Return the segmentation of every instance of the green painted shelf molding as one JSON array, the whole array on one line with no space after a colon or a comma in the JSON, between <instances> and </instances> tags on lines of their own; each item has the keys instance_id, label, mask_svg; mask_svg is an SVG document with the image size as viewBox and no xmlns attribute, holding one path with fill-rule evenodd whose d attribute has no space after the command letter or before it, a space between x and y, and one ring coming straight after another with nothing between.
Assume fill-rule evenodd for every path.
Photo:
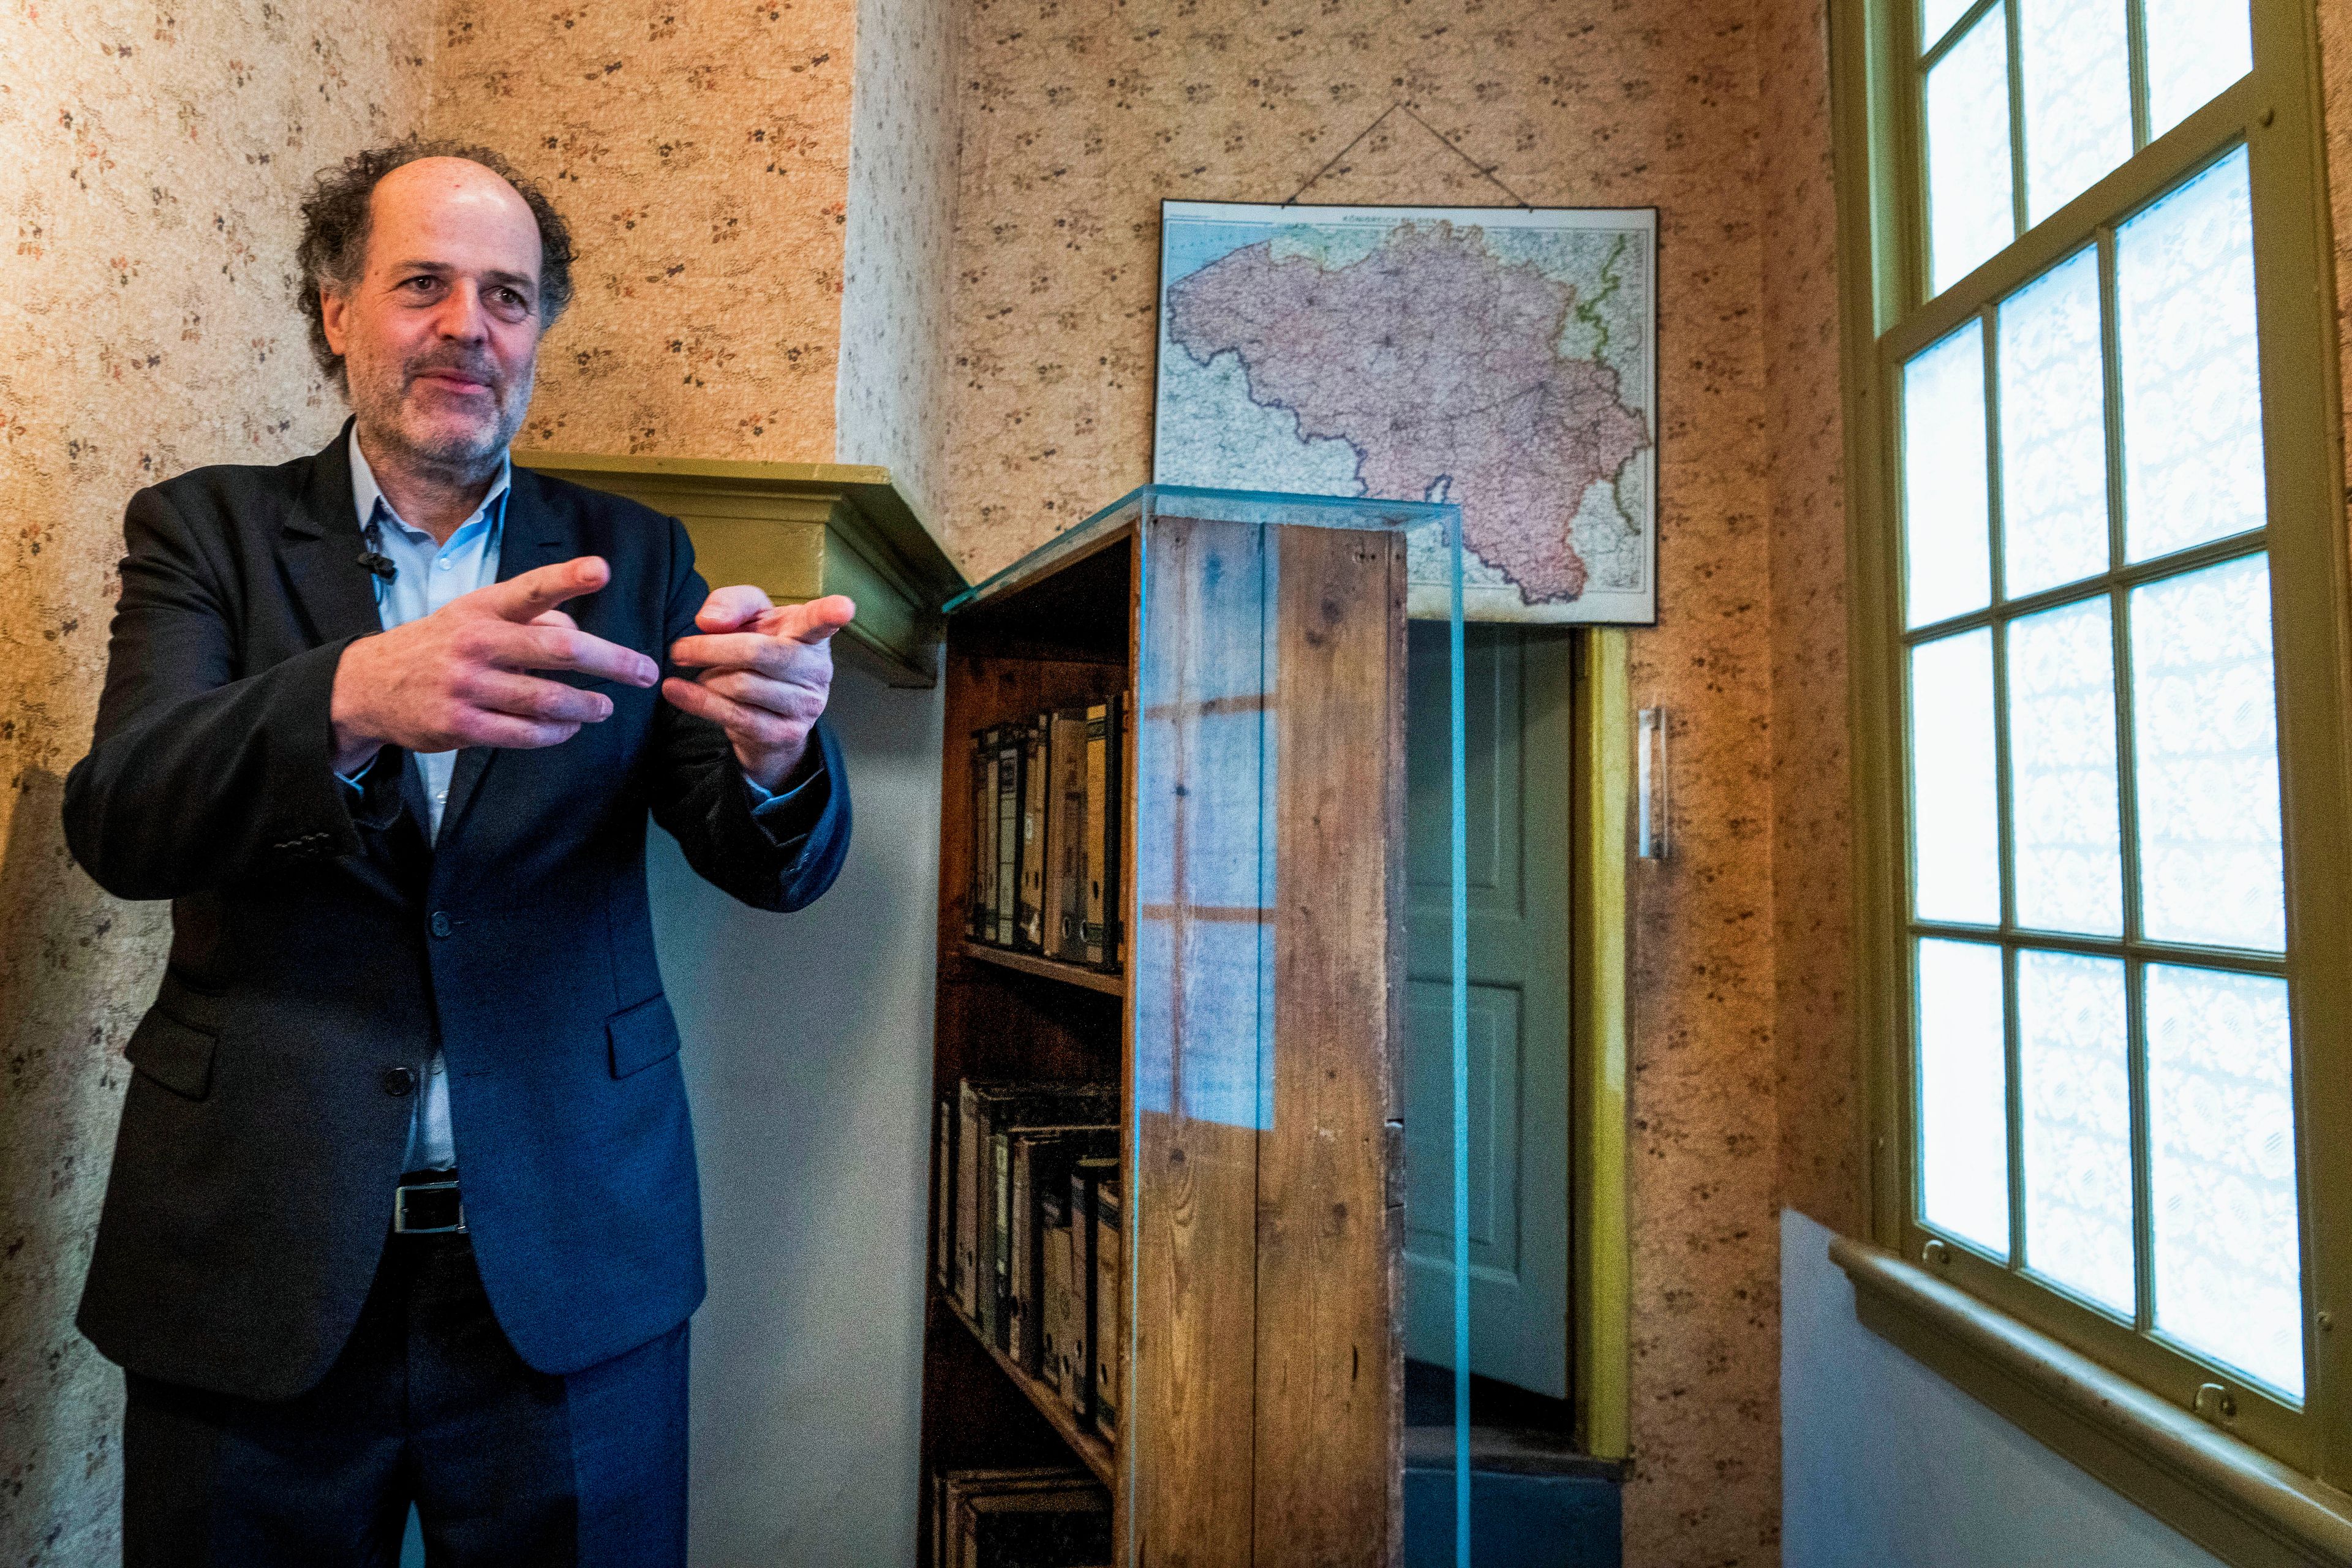
<instances>
[{"instance_id":1,"label":"green painted shelf molding","mask_svg":"<svg viewBox=\"0 0 2352 1568\"><path fill-rule=\"evenodd\" d=\"M845 593L857 604L856 618L836 640L893 686L929 687L936 683L941 605L967 585L963 575L881 467L618 456L517 450L513 460L538 472L626 497L681 521L693 541L698 568L710 584L753 583L781 604Z\"/></svg>"}]
</instances>

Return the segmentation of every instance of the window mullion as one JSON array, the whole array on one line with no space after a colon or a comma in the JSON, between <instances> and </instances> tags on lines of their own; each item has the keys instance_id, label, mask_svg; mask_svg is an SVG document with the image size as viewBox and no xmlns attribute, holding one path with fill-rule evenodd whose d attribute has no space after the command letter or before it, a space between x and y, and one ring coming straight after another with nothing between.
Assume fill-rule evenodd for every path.
<instances>
[{"instance_id":1,"label":"window mullion","mask_svg":"<svg viewBox=\"0 0 2352 1568\"><path fill-rule=\"evenodd\" d=\"M2149 105L2149 89L2145 14L2145 0L2125 0L2126 12L2127 54L2129 68L2133 145L2135 155L2147 146L2151 138L2152 121Z\"/></svg>"},{"instance_id":2,"label":"window mullion","mask_svg":"<svg viewBox=\"0 0 2352 1568\"><path fill-rule=\"evenodd\" d=\"M2022 83L2021 0L2003 0L2006 46L2012 219L2012 243L2029 228L2024 100Z\"/></svg>"}]
</instances>

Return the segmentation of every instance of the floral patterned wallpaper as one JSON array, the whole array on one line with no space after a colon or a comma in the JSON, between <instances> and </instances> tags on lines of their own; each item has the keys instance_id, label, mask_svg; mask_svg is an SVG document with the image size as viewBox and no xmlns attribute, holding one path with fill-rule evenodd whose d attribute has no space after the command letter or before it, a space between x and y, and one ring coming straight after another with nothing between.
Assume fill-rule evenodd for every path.
<instances>
[{"instance_id":1,"label":"floral patterned wallpaper","mask_svg":"<svg viewBox=\"0 0 2352 1568\"><path fill-rule=\"evenodd\" d=\"M435 28L431 131L490 144L544 184L576 233L576 301L542 346L538 393L520 445L570 451L820 462L833 459L847 195L856 0L775 0L719 5L698 0L574 0L527 6L503 0L441 0Z\"/></svg>"},{"instance_id":2,"label":"floral patterned wallpaper","mask_svg":"<svg viewBox=\"0 0 2352 1568\"><path fill-rule=\"evenodd\" d=\"M851 118L845 288L841 303L835 454L839 461L881 464L920 516L936 520L941 500L952 385L948 364L956 186L955 12L949 0L860 0Z\"/></svg>"},{"instance_id":3,"label":"floral patterned wallpaper","mask_svg":"<svg viewBox=\"0 0 2352 1568\"><path fill-rule=\"evenodd\" d=\"M0 256L0 1562L18 1565L100 1563L116 1555L120 1379L70 1325L110 1157L128 1032L152 996L168 934L165 905L120 903L102 895L67 858L59 819L62 776L87 746L102 669L124 502L139 486L206 462L278 462L322 446L344 415L313 365L289 294L297 193L316 168L415 123L426 100L429 26L395 7L366 18L318 0L201 0L166 6L116 0L18 0L0 13L0 199L14 241Z\"/></svg>"}]
</instances>

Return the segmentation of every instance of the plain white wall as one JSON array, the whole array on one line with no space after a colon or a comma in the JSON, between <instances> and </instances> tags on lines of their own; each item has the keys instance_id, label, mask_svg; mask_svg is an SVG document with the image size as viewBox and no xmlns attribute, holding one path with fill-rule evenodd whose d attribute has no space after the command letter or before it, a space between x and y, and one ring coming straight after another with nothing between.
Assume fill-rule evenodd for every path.
<instances>
[{"instance_id":1,"label":"plain white wall","mask_svg":"<svg viewBox=\"0 0 2352 1568\"><path fill-rule=\"evenodd\" d=\"M895 689L846 667L837 675L830 717L845 750L855 815L852 851L841 878L824 900L791 917L751 911L702 883L659 832L648 858L656 936L667 992L678 1019L698 1148L710 1294L693 1323L691 1559L697 1568L899 1564L915 1559L936 904L941 694Z\"/></svg>"},{"instance_id":2,"label":"plain white wall","mask_svg":"<svg viewBox=\"0 0 2352 1568\"><path fill-rule=\"evenodd\" d=\"M1787 1568L2222 1568L2215 1559L1865 1329L1854 1319L1852 1284L1828 1258L1831 1232L1793 1210L1782 1211L1782 1318L1783 1563Z\"/></svg>"}]
</instances>

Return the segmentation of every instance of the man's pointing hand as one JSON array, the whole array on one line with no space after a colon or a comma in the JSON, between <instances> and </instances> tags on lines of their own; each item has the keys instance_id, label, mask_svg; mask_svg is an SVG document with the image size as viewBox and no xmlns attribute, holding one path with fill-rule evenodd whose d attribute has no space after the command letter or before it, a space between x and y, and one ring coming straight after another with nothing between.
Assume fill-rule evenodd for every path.
<instances>
[{"instance_id":1,"label":"man's pointing hand","mask_svg":"<svg viewBox=\"0 0 2352 1568\"><path fill-rule=\"evenodd\" d=\"M828 641L855 616L854 601L836 595L779 608L756 586L738 585L714 590L696 619L701 634L679 638L670 649L674 662L700 671L694 681L674 677L663 681L663 695L682 710L709 720L726 731L747 777L768 791L777 789L804 756L810 731L826 707L833 668Z\"/></svg>"},{"instance_id":2,"label":"man's pointing hand","mask_svg":"<svg viewBox=\"0 0 2352 1568\"><path fill-rule=\"evenodd\" d=\"M457 598L429 616L348 645L337 668L331 705L336 770L348 775L362 767L386 743L425 753L468 746L532 748L556 745L614 710L608 696L524 672L562 669L643 689L654 685L659 670L647 656L581 632L557 606L604 587L611 574L603 558L585 556L524 573Z\"/></svg>"}]
</instances>

